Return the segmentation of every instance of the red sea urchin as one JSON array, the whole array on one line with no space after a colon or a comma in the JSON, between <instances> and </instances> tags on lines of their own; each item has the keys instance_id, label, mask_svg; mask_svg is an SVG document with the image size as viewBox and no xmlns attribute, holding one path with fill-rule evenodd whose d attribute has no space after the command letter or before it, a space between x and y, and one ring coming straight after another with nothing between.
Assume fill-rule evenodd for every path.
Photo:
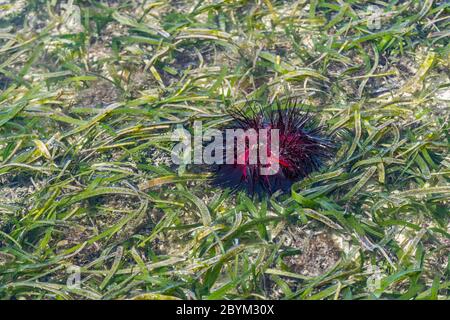
<instances>
[{"instance_id":1,"label":"red sea urchin","mask_svg":"<svg viewBox=\"0 0 450 320\"><path fill-rule=\"evenodd\" d=\"M312 172L318 170L327 159L331 158L334 147L329 136L324 133L323 127L319 126L313 117L308 113L303 112L296 104L294 100L290 100L287 104L276 103L267 110L260 108L256 109L254 105L249 105L247 109L251 111L247 114L241 110L229 112L234 121L230 129L247 131L252 129L256 131L258 136L258 142L256 147L249 139L245 139L244 147L235 146L239 143L231 143L234 151L234 161L223 162L217 169L215 184L235 190L241 189L245 190L250 194L271 194L277 190L288 191L293 183L307 176ZM249 150L253 148L259 150L261 143L266 144L264 148L270 157L270 138L272 129L277 129L279 147L277 155L271 159L277 162L277 171L270 174L262 174L260 169L268 165L263 164L258 155L256 163L249 161ZM261 139L262 128L264 132L266 139Z\"/></svg>"}]
</instances>

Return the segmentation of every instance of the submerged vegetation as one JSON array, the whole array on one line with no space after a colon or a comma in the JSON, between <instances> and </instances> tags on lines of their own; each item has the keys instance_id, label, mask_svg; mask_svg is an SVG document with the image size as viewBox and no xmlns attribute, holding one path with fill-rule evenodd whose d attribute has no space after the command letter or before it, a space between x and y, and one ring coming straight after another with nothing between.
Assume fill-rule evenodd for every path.
<instances>
[{"instance_id":1,"label":"submerged vegetation","mask_svg":"<svg viewBox=\"0 0 450 320\"><path fill-rule=\"evenodd\" d=\"M450 292L450 231L449 227L450 171L449 143L450 59L450 3L444 0L366 1L301 0L297 1L228 1L0 0L0 299L330 299L447 299ZM212 185L208 175L192 165L179 167L171 164L171 133L178 124L190 129L194 120L202 120L205 128L218 128L231 119L225 114L233 108L242 108L249 99L265 105L293 96L338 142L337 154L318 171L295 183L286 194L275 193L266 201L257 201L242 193L232 193Z\"/></svg>"}]
</instances>

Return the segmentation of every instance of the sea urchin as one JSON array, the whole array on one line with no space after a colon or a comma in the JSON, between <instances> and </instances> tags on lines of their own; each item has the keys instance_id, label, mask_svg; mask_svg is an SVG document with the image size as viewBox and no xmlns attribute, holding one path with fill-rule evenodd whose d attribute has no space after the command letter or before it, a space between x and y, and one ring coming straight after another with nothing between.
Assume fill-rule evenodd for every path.
<instances>
[{"instance_id":1,"label":"sea urchin","mask_svg":"<svg viewBox=\"0 0 450 320\"><path fill-rule=\"evenodd\" d=\"M215 182L219 185L233 189L243 189L252 194L272 193L278 190L288 191L293 183L307 176L321 167L325 160L332 156L333 145L329 136L324 133L323 127L319 126L313 117L308 113L303 112L300 107L297 107L295 101L291 100L286 104L276 103L266 110L250 104L246 107L251 111L247 113L241 110L234 110L229 113L233 120L231 129L236 130L241 129L245 131L254 130L258 136L257 145L249 139L241 140L246 142L239 147L239 142L232 143L234 157L233 161L224 161L218 167ZM267 162L261 161L260 150L266 150L271 157L271 134L273 129L277 129L278 141L278 151L275 157L270 158L276 162L276 171L269 174L264 174L261 169L267 166ZM260 151L256 161L250 161L249 152L256 149ZM263 149L259 149L262 145Z\"/></svg>"}]
</instances>

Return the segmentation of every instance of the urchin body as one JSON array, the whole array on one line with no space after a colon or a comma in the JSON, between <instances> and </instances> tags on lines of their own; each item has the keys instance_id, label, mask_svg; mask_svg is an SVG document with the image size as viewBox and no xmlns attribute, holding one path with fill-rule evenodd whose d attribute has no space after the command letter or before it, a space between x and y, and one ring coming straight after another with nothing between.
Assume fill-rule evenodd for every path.
<instances>
[{"instance_id":1,"label":"urchin body","mask_svg":"<svg viewBox=\"0 0 450 320\"><path fill-rule=\"evenodd\" d=\"M239 148L233 145L234 151L234 162L220 165L217 171L216 184L234 189L244 189L251 194L272 193L278 190L288 191L293 183L307 176L312 172L320 169L324 162L332 156L333 145L329 136L324 133L323 127L319 126L311 115L304 112L292 102L283 107L280 103L268 110L250 108L250 113L246 114L242 111L233 111L229 113L233 119L232 129L253 130L258 133L258 146L250 145L249 141L245 140L245 148ZM267 150L271 162L276 161L277 170L268 174L264 174L261 169L271 165L271 163L263 162L258 155L256 162L251 162L248 155L251 148L260 150L261 146L263 150ZM277 128L278 142L278 151L275 157L271 155L270 132ZM261 131L268 135L262 140Z\"/></svg>"}]
</instances>

